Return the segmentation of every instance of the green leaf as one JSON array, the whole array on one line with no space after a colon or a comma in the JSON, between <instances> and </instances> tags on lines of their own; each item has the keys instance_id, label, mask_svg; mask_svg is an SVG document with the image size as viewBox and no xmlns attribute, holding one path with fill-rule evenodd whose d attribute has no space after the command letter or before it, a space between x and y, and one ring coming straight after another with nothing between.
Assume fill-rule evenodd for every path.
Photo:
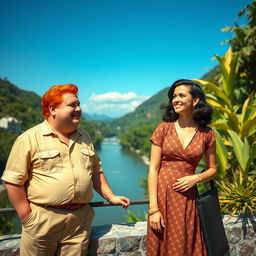
<instances>
[{"instance_id":1,"label":"green leaf","mask_svg":"<svg viewBox=\"0 0 256 256\"><path fill-rule=\"evenodd\" d=\"M211 127L214 127L218 129L226 131L227 130L231 128L225 123L221 120L211 123Z\"/></svg>"},{"instance_id":2,"label":"green leaf","mask_svg":"<svg viewBox=\"0 0 256 256\"><path fill-rule=\"evenodd\" d=\"M231 130L235 130L238 134L240 130L239 127L239 123L237 117L237 115L233 112L228 109L221 107L216 107L216 109L220 110L228 115L230 123L231 126L230 127Z\"/></svg>"},{"instance_id":3,"label":"green leaf","mask_svg":"<svg viewBox=\"0 0 256 256\"><path fill-rule=\"evenodd\" d=\"M253 116L249 120L245 121L243 125L241 127L241 137L243 138L244 136L248 136L252 135L252 130L255 129L256 125L256 111Z\"/></svg>"},{"instance_id":4,"label":"green leaf","mask_svg":"<svg viewBox=\"0 0 256 256\"><path fill-rule=\"evenodd\" d=\"M247 120L248 120L250 115L251 110L252 109L248 107L251 105L252 105L254 98L254 93L251 93L247 99L245 101L242 108L241 119L241 123L242 123Z\"/></svg>"},{"instance_id":5,"label":"green leaf","mask_svg":"<svg viewBox=\"0 0 256 256\"><path fill-rule=\"evenodd\" d=\"M232 106L230 101L222 90L216 85L210 82L198 79L192 79L195 81L199 83L203 86L204 86L210 90L214 93L221 99L223 100L229 109L232 109Z\"/></svg>"},{"instance_id":6,"label":"green leaf","mask_svg":"<svg viewBox=\"0 0 256 256\"><path fill-rule=\"evenodd\" d=\"M231 102L233 103L234 99L234 90L236 79L236 72L238 60L238 54L233 54L231 50L231 57L230 55L231 60L229 66L230 64L230 70L228 74L227 81L225 89L226 94Z\"/></svg>"},{"instance_id":7,"label":"green leaf","mask_svg":"<svg viewBox=\"0 0 256 256\"><path fill-rule=\"evenodd\" d=\"M225 172L227 167L227 150L219 133L217 133L216 142L216 147L217 159L217 163L222 176ZM216 129L214 130L217 132Z\"/></svg>"},{"instance_id":8,"label":"green leaf","mask_svg":"<svg viewBox=\"0 0 256 256\"><path fill-rule=\"evenodd\" d=\"M217 100L213 99L207 98L207 103L214 107L221 107L225 108L225 105L224 104L220 104L222 103L220 102L216 99Z\"/></svg>"},{"instance_id":9,"label":"green leaf","mask_svg":"<svg viewBox=\"0 0 256 256\"><path fill-rule=\"evenodd\" d=\"M243 150L244 145L237 133L231 130L228 130L229 136L230 134L231 141L234 151L236 158L240 166L242 171L245 172L246 170L246 166L249 156L250 155L244 156L243 153L244 148Z\"/></svg>"},{"instance_id":10,"label":"green leaf","mask_svg":"<svg viewBox=\"0 0 256 256\"><path fill-rule=\"evenodd\" d=\"M254 159L255 157L256 159L256 143L254 143L250 151L249 160L248 158L246 169L247 170L249 171L250 166L252 162Z\"/></svg>"},{"instance_id":11,"label":"green leaf","mask_svg":"<svg viewBox=\"0 0 256 256\"><path fill-rule=\"evenodd\" d=\"M242 152L242 156L244 160L247 159L247 161L245 163L245 172L246 174L249 166L248 165L249 156L250 154L249 150L249 146L247 138L245 136L244 141L244 143Z\"/></svg>"}]
</instances>

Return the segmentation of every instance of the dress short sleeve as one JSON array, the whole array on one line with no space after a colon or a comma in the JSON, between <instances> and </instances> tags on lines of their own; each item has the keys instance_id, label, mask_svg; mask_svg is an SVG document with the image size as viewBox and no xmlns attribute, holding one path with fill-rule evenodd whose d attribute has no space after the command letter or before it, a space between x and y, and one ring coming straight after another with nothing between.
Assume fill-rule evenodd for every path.
<instances>
[{"instance_id":1,"label":"dress short sleeve","mask_svg":"<svg viewBox=\"0 0 256 256\"><path fill-rule=\"evenodd\" d=\"M164 141L164 137L166 133L166 125L167 127L166 123L162 123L158 125L158 126L150 138L151 143L152 143L160 147L162 147L163 141Z\"/></svg>"},{"instance_id":2,"label":"dress short sleeve","mask_svg":"<svg viewBox=\"0 0 256 256\"><path fill-rule=\"evenodd\" d=\"M213 130L209 128L209 130L206 135L205 147L206 151L213 143L216 139L216 134Z\"/></svg>"}]
</instances>

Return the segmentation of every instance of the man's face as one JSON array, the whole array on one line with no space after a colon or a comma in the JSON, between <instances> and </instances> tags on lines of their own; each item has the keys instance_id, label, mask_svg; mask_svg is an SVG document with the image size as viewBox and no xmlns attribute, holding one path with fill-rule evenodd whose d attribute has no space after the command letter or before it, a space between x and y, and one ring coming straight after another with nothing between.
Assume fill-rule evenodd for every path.
<instances>
[{"instance_id":1,"label":"man's face","mask_svg":"<svg viewBox=\"0 0 256 256\"><path fill-rule=\"evenodd\" d=\"M80 119L82 112L80 106L80 102L76 95L71 93L66 93L64 94L63 95L63 100L61 104L56 107L54 111L55 113L55 119L54 119L58 127L59 127L70 132L74 131L77 127L80 121Z\"/></svg>"}]
</instances>

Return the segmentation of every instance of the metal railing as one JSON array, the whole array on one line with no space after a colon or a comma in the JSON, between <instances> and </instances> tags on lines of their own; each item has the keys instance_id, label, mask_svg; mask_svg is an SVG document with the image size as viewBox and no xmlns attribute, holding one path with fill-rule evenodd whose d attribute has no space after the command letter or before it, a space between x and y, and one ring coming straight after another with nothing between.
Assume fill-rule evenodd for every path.
<instances>
[{"instance_id":1,"label":"metal railing","mask_svg":"<svg viewBox=\"0 0 256 256\"><path fill-rule=\"evenodd\" d=\"M98 202L90 202L89 204L93 207L103 207L116 206L120 206L120 204L116 205L114 205L106 201L100 201ZM149 202L149 200L135 200L130 202L130 205L135 205L148 204ZM11 213L16 212L14 208L0 208L0 214Z\"/></svg>"}]
</instances>

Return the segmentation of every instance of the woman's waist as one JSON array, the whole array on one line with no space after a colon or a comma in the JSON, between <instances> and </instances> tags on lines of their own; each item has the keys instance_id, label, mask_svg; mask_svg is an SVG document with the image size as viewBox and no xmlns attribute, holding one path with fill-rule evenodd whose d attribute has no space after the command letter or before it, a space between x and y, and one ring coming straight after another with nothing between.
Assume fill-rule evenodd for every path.
<instances>
[{"instance_id":1,"label":"woman's waist","mask_svg":"<svg viewBox=\"0 0 256 256\"><path fill-rule=\"evenodd\" d=\"M187 173L194 174L197 166L194 165L185 161L163 161L161 165L161 169L166 170L164 169L168 169L168 171L186 172Z\"/></svg>"}]
</instances>

